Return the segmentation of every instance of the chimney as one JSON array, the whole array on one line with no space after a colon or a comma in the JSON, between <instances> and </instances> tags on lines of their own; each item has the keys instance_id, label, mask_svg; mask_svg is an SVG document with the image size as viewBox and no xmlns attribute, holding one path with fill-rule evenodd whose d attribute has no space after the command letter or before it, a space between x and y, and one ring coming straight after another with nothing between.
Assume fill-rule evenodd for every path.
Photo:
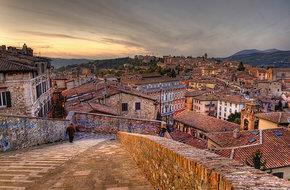
<instances>
[{"instance_id":1,"label":"chimney","mask_svg":"<svg viewBox=\"0 0 290 190\"><path fill-rule=\"evenodd\" d=\"M5 45L1 45L0 50L2 51L6 51L6 46Z\"/></svg>"},{"instance_id":2,"label":"chimney","mask_svg":"<svg viewBox=\"0 0 290 190\"><path fill-rule=\"evenodd\" d=\"M233 137L237 139L238 138L240 137L240 132L239 128L235 128L237 129L233 130Z\"/></svg>"}]
</instances>

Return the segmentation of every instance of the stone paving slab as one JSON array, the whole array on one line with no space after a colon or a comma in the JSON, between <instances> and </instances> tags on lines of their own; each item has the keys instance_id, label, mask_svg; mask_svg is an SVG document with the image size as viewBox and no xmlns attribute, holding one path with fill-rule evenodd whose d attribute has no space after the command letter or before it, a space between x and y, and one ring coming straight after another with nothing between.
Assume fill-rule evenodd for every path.
<instances>
[{"instance_id":1,"label":"stone paving slab","mask_svg":"<svg viewBox=\"0 0 290 190\"><path fill-rule=\"evenodd\" d=\"M16 151L0 154L0 190L25 190L29 189L36 190L44 190L48 189L59 190L73 190L79 189L84 190L88 189L107 190L148 190L153 189L151 185L143 175L136 164L125 150L121 148L119 143L111 136L103 136L91 134L78 134L77 141L71 144L67 142L45 145L26 150Z\"/></svg>"},{"instance_id":2,"label":"stone paving slab","mask_svg":"<svg viewBox=\"0 0 290 190\"><path fill-rule=\"evenodd\" d=\"M117 141L108 140L100 143L95 146L90 148L75 158L70 160L57 169L52 171L27 189L36 190L42 189L55 190L149 190L153 189L152 185L147 180L136 164L126 151L121 146Z\"/></svg>"},{"instance_id":3,"label":"stone paving slab","mask_svg":"<svg viewBox=\"0 0 290 190\"><path fill-rule=\"evenodd\" d=\"M20 151L17 151L0 154L0 190L4 189L21 190L25 189L29 186L36 183L36 181L42 178L48 173L54 170L62 165L74 157L80 154L89 148L101 142L106 140L106 138L92 138L92 136L89 138L83 138L73 143L63 142L65 143L54 144L42 146L37 148Z\"/></svg>"}]
</instances>

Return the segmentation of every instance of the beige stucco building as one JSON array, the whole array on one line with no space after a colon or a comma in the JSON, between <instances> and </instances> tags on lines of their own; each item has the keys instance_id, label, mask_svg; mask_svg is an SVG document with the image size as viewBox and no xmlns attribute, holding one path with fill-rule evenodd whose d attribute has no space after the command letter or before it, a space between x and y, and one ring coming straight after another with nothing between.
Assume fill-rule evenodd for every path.
<instances>
[{"instance_id":1,"label":"beige stucco building","mask_svg":"<svg viewBox=\"0 0 290 190\"><path fill-rule=\"evenodd\" d=\"M258 120L258 127L260 130L267 129L271 129L275 128L284 127L289 128L290 124L290 113L284 112L270 112L268 113L260 113L255 115L255 116Z\"/></svg>"}]
</instances>

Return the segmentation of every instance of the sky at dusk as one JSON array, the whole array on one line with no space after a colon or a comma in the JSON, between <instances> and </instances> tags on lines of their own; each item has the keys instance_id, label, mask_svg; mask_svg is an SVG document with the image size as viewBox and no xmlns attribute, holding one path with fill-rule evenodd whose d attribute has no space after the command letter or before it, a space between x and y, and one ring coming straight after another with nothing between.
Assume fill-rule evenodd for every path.
<instances>
[{"instance_id":1,"label":"sky at dusk","mask_svg":"<svg viewBox=\"0 0 290 190\"><path fill-rule=\"evenodd\" d=\"M0 44L19 46L25 43L43 56L71 58L105 58L131 56L138 54L148 54L160 56L169 54L173 55L196 56L208 53L210 57L221 57L228 56L240 50L247 49L268 49L275 48L285 50L290 50L290 0L0 0Z\"/></svg>"}]
</instances>

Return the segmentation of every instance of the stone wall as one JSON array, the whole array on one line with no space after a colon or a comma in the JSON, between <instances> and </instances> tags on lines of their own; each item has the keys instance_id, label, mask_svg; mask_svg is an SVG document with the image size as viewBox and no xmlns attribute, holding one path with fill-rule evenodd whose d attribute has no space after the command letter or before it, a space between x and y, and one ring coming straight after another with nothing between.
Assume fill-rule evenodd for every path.
<instances>
[{"instance_id":1,"label":"stone wall","mask_svg":"<svg viewBox=\"0 0 290 190\"><path fill-rule=\"evenodd\" d=\"M157 112L155 102L155 100L149 99L135 95L133 95L125 93L119 93L117 94L106 98L106 103L111 106L115 108L119 114L125 117L147 119L152 120L156 118ZM128 111L122 111L121 108L122 103L127 103L128 105ZM136 102L140 102L141 108L140 110L135 110L135 104Z\"/></svg>"},{"instance_id":2,"label":"stone wall","mask_svg":"<svg viewBox=\"0 0 290 190\"><path fill-rule=\"evenodd\" d=\"M158 134L160 127L160 121L152 120L148 120L133 118L128 118L124 117L107 115L103 114L86 113L78 112L70 112L68 117L66 118L72 121L77 127L79 131L85 132L108 133L117 133L117 131L122 131L136 133L149 134L154 135Z\"/></svg>"},{"instance_id":3,"label":"stone wall","mask_svg":"<svg viewBox=\"0 0 290 190\"><path fill-rule=\"evenodd\" d=\"M4 90L0 90L1 91L9 91L11 94L11 107L0 107L0 114L18 115L31 116L36 116L42 107L50 101L51 97L50 98L51 91L49 90L42 94L37 100L36 93L36 87L39 83L46 82L47 88L49 88L50 82L50 71L47 71L47 74L42 75L34 78L32 78L32 73L23 73L19 72L11 74L5 74L5 82L3 85L5 86Z\"/></svg>"},{"instance_id":4,"label":"stone wall","mask_svg":"<svg viewBox=\"0 0 290 190\"><path fill-rule=\"evenodd\" d=\"M159 137L146 135L118 132L118 138L121 143L129 152L155 188L156 189L186 189L205 190L218 189L222 190L243 189L243 190L254 189L264 190L269 189L282 190L290 189L290 183L261 171L241 164L236 161L226 158L221 157L217 155L207 151L194 148L188 145L171 140Z\"/></svg>"},{"instance_id":5,"label":"stone wall","mask_svg":"<svg viewBox=\"0 0 290 190\"><path fill-rule=\"evenodd\" d=\"M57 141L64 140L65 136L66 126L68 122L67 120L63 120L43 119L30 117L14 116L0 115L0 152L4 152L7 151L20 149L37 145L49 143Z\"/></svg>"}]
</instances>

